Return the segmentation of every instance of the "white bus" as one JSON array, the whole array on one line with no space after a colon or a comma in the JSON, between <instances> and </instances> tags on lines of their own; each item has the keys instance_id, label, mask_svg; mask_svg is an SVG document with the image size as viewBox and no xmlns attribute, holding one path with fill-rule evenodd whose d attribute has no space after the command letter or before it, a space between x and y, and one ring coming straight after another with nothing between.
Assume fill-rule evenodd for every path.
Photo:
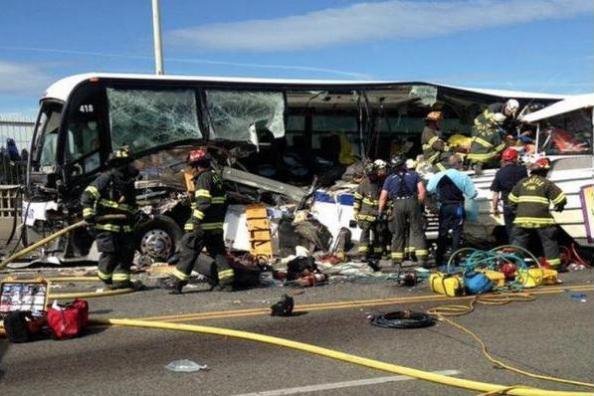
<instances>
[{"instance_id":1,"label":"white bus","mask_svg":"<svg viewBox=\"0 0 594 396\"><path fill-rule=\"evenodd\" d=\"M165 259L173 250L189 211L184 201L174 197L183 195L183 184L179 172L188 149L197 145L207 145L217 152L227 166L265 177L254 181L255 186L271 179L285 183L281 189L290 190L290 186L308 186L315 176L343 166L345 144L356 156L388 159L395 148L408 144L411 157L421 152L420 138L425 116L431 109L440 108L446 116L441 126L446 135L456 133L469 135L473 120L486 105L516 98L523 108L540 109L562 100L566 96L455 87L423 82L409 82L282 80L90 73L67 77L52 84L42 97L29 158L26 199L27 229L32 233L48 233L80 218L79 196L82 190L105 166L112 148L127 145L133 150L142 169L143 180L137 184L140 201L151 205L157 216L150 227L139 231L140 251L156 258ZM55 246L62 260L84 256L89 252L89 237L81 232ZM592 143L592 124L582 138L587 151L562 153L571 161L558 166L580 167L583 156L589 158L588 168L591 173ZM500 221L482 210L482 233L491 234ZM488 170L477 181L484 196L495 170ZM246 196L238 187L234 198L240 202ZM586 243L581 233L578 241ZM573 228L568 228L568 234L573 235Z\"/></svg>"}]
</instances>

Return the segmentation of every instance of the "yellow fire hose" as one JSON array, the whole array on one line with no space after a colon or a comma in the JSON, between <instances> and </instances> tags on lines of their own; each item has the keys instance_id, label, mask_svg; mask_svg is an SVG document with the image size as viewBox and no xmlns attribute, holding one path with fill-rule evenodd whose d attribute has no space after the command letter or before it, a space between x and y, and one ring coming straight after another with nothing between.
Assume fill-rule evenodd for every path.
<instances>
[{"instance_id":1,"label":"yellow fire hose","mask_svg":"<svg viewBox=\"0 0 594 396\"><path fill-rule=\"evenodd\" d=\"M98 291L82 292L60 293L50 293L48 296L48 300L62 300L80 298L92 298L107 297L135 292L135 289L131 288L126 288L124 289L106 290ZM54 277L46 278L50 283L75 282L100 282L98 278L90 276L72 276L68 277Z\"/></svg>"},{"instance_id":2,"label":"yellow fire hose","mask_svg":"<svg viewBox=\"0 0 594 396\"><path fill-rule=\"evenodd\" d=\"M106 320L94 320L93 324L100 325L147 328L182 331L231 337L275 345L310 353L374 369L424 380L440 384L481 392L485 395L507 394L508 395L547 396L594 395L592 392L581 392L553 391L517 385L510 386L487 383L446 376L398 365L383 362L291 340L249 332L215 327L129 319L108 319ZM483 342L474 333L460 325L446 318L446 316L457 316L472 312L475 303L502 305L518 299L531 300L531 295L517 297L496 296L486 299L473 299L468 307L463 305L439 307L429 311L457 328L468 333L480 343L483 353L494 363L517 372L537 378L551 380L568 384L583 386L594 388L593 384L536 375L509 367L489 355ZM80 221L61 230L12 255L0 263L0 269L4 268L10 262L30 252L75 229L87 225L86 221ZM54 294L48 297L53 299L84 298L118 295L134 291L133 288L100 292ZM65 281L91 282L96 279L88 277L64 277L51 279L55 282Z\"/></svg>"},{"instance_id":3,"label":"yellow fire hose","mask_svg":"<svg viewBox=\"0 0 594 396\"><path fill-rule=\"evenodd\" d=\"M526 396L561 396L594 395L594 393L584 392L554 391L522 386L514 386L500 385L452 377L379 361L309 344L256 333L208 326L180 324L129 319L109 319L92 321L100 325L146 328L181 331L230 337L274 345L314 354L378 370L411 377L445 385L491 394L502 394Z\"/></svg>"},{"instance_id":4,"label":"yellow fire hose","mask_svg":"<svg viewBox=\"0 0 594 396\"><path fill-rule=\"evenodd\" d=\"M29 253L61 236L81 227L87 226L86 221L82 220L52 234L44 238L25 248L5 259L0 263L0 270L4 268L8 264L13 261ZM126 218L126 215L106 215L98 218L99 221L106 220L122 220Z\"/></svg>"},{"instance_id":5,"label":"yellow fire hose","mask_svg":"<svg viewBox=\"0 0 594 396\"><path fill-rule=\"evenodd\" d=\"M50 242L57 238L70 232L76 229L88 225L84 220L73 224L48 236L33 244L25 248L5 259L0 263L0 270L4 268L8 264L13 261L29 253Z\"/></svg>"},{"instance_id":6,"label":"yellow fire hose","mask_svg":"<svg viewBox=\"0 0 594 396\"><path fill-rule=\"evenodd\" d=\"M206 326L179 324L155 321L128 319L108 319L106 320L92 320L93 324L98 325L152 328L156 329L185 331L204 334L219 335L260 342L285 347L363 366L374 369L412 377L444 385L452 386L480 392L484 395L506 394L513 395L555 395L559 396L568 395L594 395L594 393L580 392L553 391L538 389L520 385L508 386L455 378L366 358L312 345L280 338L242 331ZM472 312L476 303L494 305L506 304L512 301L532 301L534 297L525 293L517 293L509 295L493 295L472 299L469 305L444 306L433 309L428 312L439 316L450 324L469 334L479 342L483 352L493 363L525 375L573 385L594 387L593 384L536 375L507 366L502 362L491 357L486 350L486 346L478 336L462 326L449 320L444 316L457 316ZM50 295L50 298L59 299L107 296L132 292L132 288L102 292L72 293ZM48 278L53 282L87 282L98 281L93 277L66 277Z\"/></svg>"},{"instance_id":7,"label":"yellow fire hose","mask_svg":"<svg viewBox=\"0 0 594 396\"><path fill-rule=\"evenodd\" d=\"M476 304L491 305L505 305L515 301L518 302L530 302L535 300L535 296L529 293L504 293L500 294L492 294L475 296L468 305L459 305L455 304L440 306L427 310L427 313L437 316L441 320L461 331L469 335L480 345L482 354L492 363L498 367L503 368L522 375L537 379L578 386L594 388L594 384L578 381L555 377L537 374L513 367L494 357L488 351L486 345L478 335L464 326L448 318L465 315L474 311Z\"/></svg>"}]
</instances>

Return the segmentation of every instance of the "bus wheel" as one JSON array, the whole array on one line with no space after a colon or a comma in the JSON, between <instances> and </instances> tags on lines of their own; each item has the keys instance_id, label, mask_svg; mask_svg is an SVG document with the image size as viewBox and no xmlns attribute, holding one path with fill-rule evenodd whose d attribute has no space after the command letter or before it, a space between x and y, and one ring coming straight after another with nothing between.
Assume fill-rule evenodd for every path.
<instances>
[{"instance_id":1,"label":"bus wheel","mask_svg":"<svg viewBox=\"0 0 594 396\"><path fill-rule=\"evenodd\" d=\"M182 231L174 220L165 216L156 216L141 226L138 233L139 237L139 251L150 258L155 261L166 261L175 251L176 245L182 236Z\"/></svg>"}]
</instances>

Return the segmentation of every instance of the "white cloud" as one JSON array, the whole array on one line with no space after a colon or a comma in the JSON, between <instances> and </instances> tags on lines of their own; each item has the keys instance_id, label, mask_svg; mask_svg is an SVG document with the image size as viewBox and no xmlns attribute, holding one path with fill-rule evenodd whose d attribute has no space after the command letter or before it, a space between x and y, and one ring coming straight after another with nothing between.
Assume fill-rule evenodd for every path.
<instances>
[{"instance_id":1,"label":"white cloud","mask_svg":"<svg viewBox=\"0 0 594 396\"><path fill-rule=\"evenodd\" d=\"M388 39L405 39L438 36L468 30L473 30L550 19L566 18L583 13L592 13L592 0L469 0L447 1L410 1L395 0L389 1L357 4L344 8L326 9L305 14L274 19L212 24L175 30L171 31L168 36L173 44L202 49L260 51L296 50L325 47L333 45Z\"/></svg>"},{"instance_id":2,"label":"white cloud","mask_svg":"<svg viewBox=\"0 0 594 396\"><path fill-rule=\"evenodd\" d=\"M45 88L51 83L52 77L45 72L40 66L28 63L16 62L0 60L0 94L16 94L20 95L27 94L36 94L40 96Z\"/></svg>"}]
</instances>

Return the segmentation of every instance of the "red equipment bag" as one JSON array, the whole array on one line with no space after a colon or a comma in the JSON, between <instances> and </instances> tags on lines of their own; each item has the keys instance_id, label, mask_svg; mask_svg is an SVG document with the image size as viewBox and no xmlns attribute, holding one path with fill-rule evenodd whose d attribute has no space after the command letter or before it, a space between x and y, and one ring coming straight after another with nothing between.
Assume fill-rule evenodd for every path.
<instances>
[{"instance_id":1,"label":"red equipment bag","mask_svg":"<svg viewBox=\"0 0 594 396\"><path fill-rule=\"evenodd\" d=\"M73 338L79 335L84 328L88 325L88 303L84 300L75 299L71 304L64 306L60 306L55 303L48 311L47 316L48 325L51 329L53 334L56 339L64 339Z\"/></svg>"}]
</instances>

